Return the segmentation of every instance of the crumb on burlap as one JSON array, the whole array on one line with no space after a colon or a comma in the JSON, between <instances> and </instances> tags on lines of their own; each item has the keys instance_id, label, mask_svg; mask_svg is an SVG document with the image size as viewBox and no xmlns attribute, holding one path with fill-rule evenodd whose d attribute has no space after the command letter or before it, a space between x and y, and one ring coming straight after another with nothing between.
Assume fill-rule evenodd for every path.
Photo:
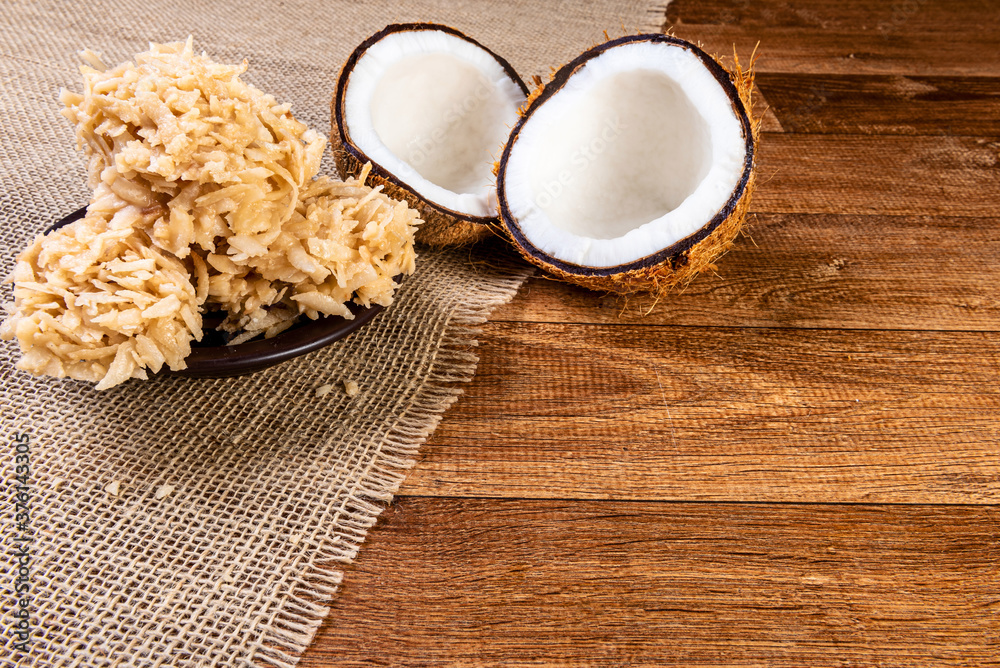
<instances>
[{"instance_id":1,"label":"crumb on burlap","mask_svg":"<svg viewBox=\"0 0 1000 668\"><path fill-rule=\"evenodd\" d=\"M315 389L315 396L319 398L323 397L327 395L332 391L334 386L331 384L325 384Z\"/></svg>"},{"instance_id":2,"label":"crumb on burlap","mask_svg":"<svg viewBox=\"0 0 1000 668\"><path fill-rule=\"evenodd\" d=\"M350 397L356 396L360 391L359 385L354 381L348 380L343 381L343 384L345 393Z\"/></svg>"},{"instance_id":3,"label":"crumb on burlap","mask_svg":"<svg viewBox=\"0 0 1000 668\"><path fill-rule=\"evenodd\" d=\"M172 493L175 489L174 485L167 484L163 484L158 487L154 495L156 500L160 500L166 497Z\"/></svg>"}]
</instances>

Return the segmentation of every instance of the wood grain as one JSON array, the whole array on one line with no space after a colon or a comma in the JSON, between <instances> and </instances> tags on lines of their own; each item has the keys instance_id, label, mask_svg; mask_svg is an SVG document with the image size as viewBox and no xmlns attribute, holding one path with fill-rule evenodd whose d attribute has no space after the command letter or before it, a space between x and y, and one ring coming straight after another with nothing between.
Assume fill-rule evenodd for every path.
<instances>
[{"instance_id":1,"label":"wood grain","mask_svg":"<svg viewBox=\"0 0 1000 668\"><path fill-rule=\"evenodd\" d=\"M668 499L678 500L939 503L997 503L1000 499L1000 385L1000 334L632 326L572 326L561 324L491 323L481 341L481 360L476 378L425 447L419 464L405 482L401 493L420 495L557 498Z\"/></svg>"},{"instance_id":2,"label":"wood grain","mask_svg":"<svg viewBox=\"0 0 1000 668\"><path fill-rule=\"evenodd\" d=\"M700 42L708 51L725 55L733 52L734 46L740 54L750 54L758 45L760 71L790 73L995 75L1000 69L1000 13L990 0L901 0L888 2L803 0L675 0L668 5L665 27L672 28L679 37Z\"/></svg>"},{"instance_id":3,"label":"wood grain","mask_svg":"<svg viewBox=\"0 0 1000 668\"><path fill-rule=\"evenodd\" d=\"M948 33L958 38L977 32L1000 30L1000 17L992 0L924 0L879 2L871 0L842 0L834 4L823 0L673 0L666 8L666 22L675 24L716 25L733 25L748 29L773 28L796 28L816 31L837 30L884 35L905 31L917 33Z\"/></svg>"},{"instance_id":4,"label":"wood grain","mask_svg":"<svg viewBox=\"0 0 1000 668\"><path fill-rule=\"evenodd\" d=\"M817 75L762 72L757 77L757 83L782 131L794 133L912 135L971 135L1000 136L1000 79L988 77ZM766 129L776 126L773 120Z\"/></svg>"},{"instance_id":5,"label":"wood grain","mask_svg":"<svg viewBox=\"0 0 1000 668\"><path fill-rule=\"evenodd\" d=\"M659 301L641 297L623 299L578 288L538 276L523 287L515 300L495 313L492 319L507 321L620 324L855 329L967 330L1000 331L1000 300L993 286L1000 285L1000 218L954 218L931 216L890 216L759 214L751 222L749 236L738 239L734 248L718 261L715 273L702 275L684 290Z\"/></svg>"},{"instance_id":6,"label":"wood grain","mask_svg":"<svg viewBox=\"0 0 1000 668\"><path fill-rule=\"evenodd\" d=\"M997 509L980 507L693 504L427 499L401 498L387 511L356 562L302 666L559 665L602 666L884 666L997 665L996 639L1000 630L997 556L1000 552Z\"/></svg>"},{"instance_id":7,"label":"wood grain","mask_svg":"<svg viewBox=\"0 0 1000 668\"><path fill-rule=\"evenodd\" d=\"M818 213L884 215L928 215L994 217L997 213L997 194L1000 190L1000 139L978 137L929 137L834 135L809 135L785 133L766 133L761 141L758 177L760 181L751 204L751 211L761 213Z\"/></svg>"}]
</instances>

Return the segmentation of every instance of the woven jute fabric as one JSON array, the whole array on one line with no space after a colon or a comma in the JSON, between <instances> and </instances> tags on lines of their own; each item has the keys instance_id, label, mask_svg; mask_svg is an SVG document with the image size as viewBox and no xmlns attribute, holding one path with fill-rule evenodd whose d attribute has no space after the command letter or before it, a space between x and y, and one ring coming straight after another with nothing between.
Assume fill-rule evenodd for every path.
<instances>
[{"instance_id":1,"label":"woven jute fabric","mask_svg":"<svg viewBox=\"0 0 1000 668\"><path fill-rule=\"evenodd\" d=\"M29 376L14 369L16 344L2 344L3 505L0 531L6 575L3 580L3 666L293 666L313 637L341 581L343 567L355 557L368 529L397 489L423 442L475 371L475 329L495 306L511 298L530 270L492 244L490 251L420 251L417 273L404 282L392 307L347 340L263 372L242 378L209 380L159 377L99 393L86 383ZM325 134L329 129L329 100L340 67L355 45L390 22L425 21L451 24L507 57L524 78L545 74L603 38L601 33L659 29L663 4L639 0L571 2L420 0L403 5L327 0L321 2L242 0L215 3L168 0L38 2L0 2L0 227L4 276L22 247L50 223L88 202L83 162L57 100L59 88L79 89L77 51L91 47L112 65L146 49L148 42L177 41L193 35L196 48L220 62L249 61L248 81L290 103L296 116ZM361 392L352 398L339 388L342 381L356 381ZM318 386L335 384L332 393L317 398ZM17 464L31 468L19 482ZM26 648L18 631L30 630ZM328 159L323 172L335 173Z\"/></svg>"}]
</instances>

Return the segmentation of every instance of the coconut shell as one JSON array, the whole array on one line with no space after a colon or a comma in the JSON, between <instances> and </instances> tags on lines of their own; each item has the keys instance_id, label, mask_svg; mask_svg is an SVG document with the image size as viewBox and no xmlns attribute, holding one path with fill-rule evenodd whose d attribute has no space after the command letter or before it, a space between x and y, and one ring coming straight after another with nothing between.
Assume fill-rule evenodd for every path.
<instances>
[{"instance_id":1,"label":"coconut shell","mask_svg":"<svg viewBox=\"0 0 1000 668\"><path fill-rule=\"evenodd\" d=\"M623 36L594 47L555 72L549 82L535 87L520 111L521 119L513 130L497 167L498 193L502 231L526 260L538 266L557 279L592 289L626 295L645 291L660 296L689 283L702 272L715 270L715 263L732 245L744 226L755 184L756 158L760 134L760 119L753 116L752 90L754 77L752 65L744 71L734 53L732 71L726 69L721 62L690 43L669 34ZM504 186L504 171L510 151L526 121L535 110L562 87L574 72L595 56L610 48L634 41L653 41L670 43L690 50L698 56L727 92L740 103L733 106L746 138L746 156L742 175L731 197L718 213L696 232L666 248L624 265L609 267L586 267L552 258L533 246L507 212Z\"/></svg>"},{"instance_id":2,"label":"coconut shell","mask_svg":"<svg viewBox=\"0 0 1000 668\"><path fill-rule=\"evenodd\" d=\"M393 24L370 37L357 47L341 69L336 90L331 101L331 121L330 146L339 172L343 178L358 176L366 163L372 163L368 183L373 186L381 185L390 197L406 201L409 206L420 212L423 222L416 234L416 241L435 247L470 245L489 236L500 226L498 216L476 217L454 211L427 200L382 166L369 158L350 140L350 134L344 123L343 104L350 75L361 56L374 44L392 33L408 31L432 30L448 33L471 43L487 52L500 64L507 74L527 96L528 88L507 61L477 41L448 26L428 23Z\"/></svg>"}]
</instances>

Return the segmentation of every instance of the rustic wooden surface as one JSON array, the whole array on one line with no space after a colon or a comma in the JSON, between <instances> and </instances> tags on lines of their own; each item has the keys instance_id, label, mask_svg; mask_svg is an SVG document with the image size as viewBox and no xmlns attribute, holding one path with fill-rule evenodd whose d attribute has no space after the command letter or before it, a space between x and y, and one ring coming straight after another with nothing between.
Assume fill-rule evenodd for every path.
<instances>
[{"instance_id":1,"label":"rustic wooden surface","mask_svg":"<svg viewBox=\"0 0 1000 668\"><path fill-rule=\"evenodd\" d=\"M768 105L752 231L719 264L718 274L702 277L681 295L655 305L613 299L535 277L484 329L478 376L423 450L422 458L364 546L302 666L363 665L615 665L860 666L1000 665L1000 79L1000 6L990 0L734 0L676 0L667 8L667 26L717 53L748 52L760 41L758 90Z\"/></svg>"}]
</instances>

